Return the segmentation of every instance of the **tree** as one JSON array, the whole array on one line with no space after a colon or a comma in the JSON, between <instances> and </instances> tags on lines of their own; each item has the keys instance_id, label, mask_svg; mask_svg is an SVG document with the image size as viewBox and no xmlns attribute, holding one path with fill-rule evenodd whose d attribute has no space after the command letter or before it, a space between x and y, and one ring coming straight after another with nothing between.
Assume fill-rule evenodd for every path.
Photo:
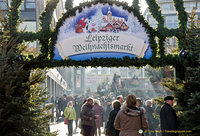
<instances>
[{"instance_id":1,"label":"tree","mask_svg":"<svg viewBox=\"0 0 200 136\"><path fill-rule=\"evenodd\" d=\"M99 10L98 8L94 16L92 16L91 21L90 19L91 23L93 23L96 22L95 27L98 32L104 23L103 20L103 15L100 7ZM93 24L91 24L91 25L92 25Z\"/></svg>"},{"instance_id":2,"label":"tree","mask_svg":"<svg viewBox=\"0 0 200 136\"><path fill-rule=\"evenodd\" d=\"M146 71L148 76L150 77L150 80L153 84L155 82L159 82L163 80L163 78L167 78L172 77L171 72L170 74L169 69L166 65L166 67L157 69L154 69L150 67L145 68L145 72Z\"/></svg>"},{"instance_id":3,"label":"tree","mask_svg":"<svg viewBox=\"0 0 200 136\"><path fill-rule=\"evenodd\" d=\"M199 20L195 20L195 12L193 11L190 18L190 26L187 31L186 33L186 37L184 40L184 44L183 46L184 50L189 54L186 56L179 59L180 63L182 63L184 67L185 71L185 80L181 82L177 83L176 83L172 81L164 83L165 86L172 90L177 101L177 105L176 108L179 112L180 113L179 117L180 123L180 129L186 130L190 130L193 132L191 133L185 133L180 135L183 136L198 136L200 131L200 122L199 117L200 107L199 102L200 104L200 95L199 91L200 85L200 29Z\"/></svg>"},{"instance_id":4,"label":"tree","mask_svg":"<svg viewBox=\"0 0 200 136\"><path fill-rule=\"evenodd\" d=\"M43 135L49 136L54 135L47 131L48 130L49 122L51 115L47 114L48 110L53 106L51 105L45 106L44 103L48 98L46 94L47 92L42 88L41 83L45 80L44 72L40 70L32 70L28 68L27 60L25 55L22 54L26 52L26 46L23 44L18 44L17 42L18 38L17 38L10 32L8 28L8 23L4 19L0 18L0 79L0 129L1 127L0 135L5 136L30 136Z\"/></svg>"}]
</instances>

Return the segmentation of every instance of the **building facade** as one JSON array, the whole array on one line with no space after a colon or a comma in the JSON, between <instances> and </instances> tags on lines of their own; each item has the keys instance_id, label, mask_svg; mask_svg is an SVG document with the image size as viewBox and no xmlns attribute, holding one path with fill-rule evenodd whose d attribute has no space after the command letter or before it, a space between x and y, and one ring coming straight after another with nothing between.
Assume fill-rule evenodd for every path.
<instances>
[{"instance_id":1,"label":"building facade","mask_svg":"<svg viewBox=\"0 0 200 136\"><path fill-rule=\"evenodd\" d=\"M162 14L165 18L165 23L166 27L170 29L171 28L177 28L178 26L178 22L177 11L175 9L174 5L173 0L157 0L158 5L159 3L160 9L161 7ZM185 9L188 14L191 14L193 8L196 8L196 17L199 17L200 13L200 1L198 0L184 0L184 5ZM149 22L149 23L152 27L156 27L157 22L155 20L150 14L147 9L144 14L144 15Z\"/></svg>"},{"instance_id":2,"label":"building facade","mask_svg":"<svg viewBox=\"0 0 200 136\"><path fill-rule=\"evenodd\" d=\"M173 28L177 28L178 26L178 19L177 12L174 6L173 0L157 0L157 2L159 5L161 9L162 15L164 16L165 20L165 26L170 29ZM198 0L184 0L184 5L186 12L190 15L194 7L195 9L196 7L195 18L199 18L200 14L200 1ZM178 47L177 46L177 41L176 37L170 37L166 38L166 42L165 45L166 49L166 53L171 53L171 49ZM156 28L157 23L158 24L155 19L151 16L147 8L144 14L144 15L147 20L152 27ZM189 22L188 20L188 24L189 26Z\"/></svg>"}]
</instances>

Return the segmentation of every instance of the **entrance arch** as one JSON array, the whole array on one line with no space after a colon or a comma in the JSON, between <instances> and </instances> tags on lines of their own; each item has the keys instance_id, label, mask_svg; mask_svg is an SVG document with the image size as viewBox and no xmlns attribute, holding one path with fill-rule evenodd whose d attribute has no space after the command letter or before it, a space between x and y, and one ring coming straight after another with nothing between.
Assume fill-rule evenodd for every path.
<instances>
[{"instance_id":1,"label":"entrance arch","mask_svg":"<svg viewBox=\"0 0 200 136\"><path fill-rule=\"evenodd\" d=\"M179 42L179 45L181 45L181 40L179 40L185 36L179 34L185 31L187 18L186 16L180 18L179 27L175 29L167 29L164 25L164 19L162 15L158 10L157 14L152 8L153 6L159 8L158 4L156 2L148 3L153 16L159 22L157 28L152 28L140 13L137 7L139 5L129 6L124 3L113 1L102 1L98 1L89 2L81 4L77 7L68 10L58 22L55 30L52 36L50 46L50 60L62 62L62 65L67 65L74 66L72 65L87 66L100 66L104 67L121 66L141 66L150 65L154 67L169 65L173 65L174 62L178 56L165 55L165 48L164 46L166 37L176 36ZM92 53L84 50L84 48L89 48L89 46L85 46L82 43L88 39L89 41L89 36L94 39L99 36L94 34L101 34L102 31L112 30L111 32L109 31L108 34L116 34L114 28L110 28L113 26L117 28L116 23L120 23L119 18L125 16L127 17L123 18L130 24L126 27L130 28L128 32L130 33L125 36L132 36L131 31L134 31L134 25L141 28L144 29L143 37L147 36L147 39L143 39L147 45L146 49L143 48L143 55L141 56L139 55L142 49L140 48L140 50L136 49L135 53L136 55L130 55L130 51L122 56L119 54L113 53L113 51L118 52L122 51L111 50L107 53L98 48L102 47L95 46L98 50ZM74 55L74 59L67 56L64 57L63 52L67 52L71 49L63 47L73 45L77 53L79 51L87 55L78 55L81 57L77 58L77 54L69 54L72 56ZM73 43L77 39L71 40L64 40L68 32L72 36L71 30L73 26L79 33L73 36L82 41ZM83 29L90 27L93 25L102 25L99 30L95 30L96 26L91 30L85 30L88 32L81 32L84 30L78 29L79 23ZM118 33L122 39L113 44L119 43L127 41L126 40L122 33L118 32ZM180 14L186 15L181 7L176 7L177 11ZM134 49L137 44L140 47L143 45L139 45L139 41L131 41L130 45L135 42ZM80 38L82 33L86 34L87 36ZM95 41L89 44L91 45L98 44ZM66 41L61 45L58 41ZM65 24L73 23L70 27ZM62 46L59 46L60 50L57 49L57 44ZM59 59L60 53L61 55L63 59ZM97 22L93 19L99 18ZM111 15L113 10L115 15ZM103 23L108 23L104 25L105 27L102 26ZM125 15L119 15L123 13L123 11ZM113 21L109 20L113 17ZM90 12L94 13L91 16ZM73 21L68 21L73 18ZM112 26L109 22L112 21ZM88 22L91 22L89 27ZM129 37L130 40L134 37ZM105 21L107 16L107 22ZM126 48L125 46L120 48ZM66 33L62 31L67 31ZM81 49L85 51L80 51ZM101 17L101 13L102 15L102 20ZM132 14L133 16L128 15ZM134 24L140 23L137 25ZM125 14L130 13L127 15ZM120 30L124 29L117 29Z\"/></svg>"},{"instance_id":2,"label":"entrance arch","mask_svg":"<svg viewBox=\"0 0 200 136\"><path fill-rule=\"evenodd\" d=\"M56 24L54 29L50 28L51 20L53 13L53 9L55 9L58 1L52 0L47 5L40 18L41 23L40 24L41 28L36 33L30 32L18 32L15 27L16 23L11 28L16 34L20 36L19 42L26 41L31 41L38 40L41 46L40 50L41 54L36 57L29 57L29 66L33 68L38 68L62 66L84 66L82 67L90 66L94 67L99 66L105 67L134 66L138 67L148 65L155 67L170 65L176 66L178 55L165 54L165 41L167 37L175 36L177 39L179 48L181 48L182 40L185 36L187 21L187 15L184 10L183 3L177 0L174 0L174 4L177 11L179 22L179 27L175 29L169 29L165 27L165 21L158 4L154 1L147 1L150 11L152 15L158 23L156 28L152 28L140 13L138 5L129 6L125 3L109 0L101 1L103 0L98 0L83 3L76 7L72 8L69 1L66 0L67 10ZM95 35L100 37L104 36L116 38L119 36L119 40L112 44L119 44L121 49L130 49L131 52L138 44L132 44L135 43L143 42L149 47L139 48L142 44L138 48L140 49L134 51L133 54L125 51L123 55L117 54L115 53L118 52L122 53L122 50L109 50L109 53L104 54L100 46L96 52L95 50L96 56L90 52L85 52L87 55L86 59L82 60L83 56L78 59L72 59L67 56L64 57L68 59L55 59L57 54L59 56L55 46L60 39L65 40L63 38L64 34L59 35L62 28L66 27L66 22L73 18L76 20L72 21L72 26L79 34L82 30L79 25L87 25L83 28L89 30L85 33L88 37L95 39ZM101 21L105 23L106 21L105 11L107 15L107 23L113 15L112 25L108 27L109 23L101 26L98 30L101 33L98 33L94 26L87 24L95 20L94 13L97 13L98 6L101 10L102 18L97 21L95 25ZM134 25L140 27L144 32L142 36L147 38L138 41L134 40L131 33L123 36L124 31L128 29L128 32L134 31ZM67 46L72 45L78 50L87 48L87 47L73 42L78 40L67 40ZM87 39L87 36L83 37L78 39L82 42ZM107 32L105 36L102 32L107 30L112 30L112 32ZM130 43L124 39L129 36ZM19 12L16 8L11 13ZM99 41L94 41L92 45L96 44ZM120 24L119 22L123 20L124 17L125 21ZM69 26L66 31L66 33L70 31ZM97 20L99 15L95 16ZM127 42L123 45L121 42ZM66 47L65 51L69 51ZM138 4L136 0L135 4ZM92 16L94 20L91 20ZM69 54L72 56L75 54ZM125 22L129 23L128 25ZM149 57L147 54L148 51ZM76 34L76 38L78 38Z\"/></svg>"},{"instance_id":3,"label":"entrance arch","mask_svg":"<svg viewBox=\"0 0 200 136\"><path fill-rule=\"evenodd\" d=\"M67 12L63 14L63 16L56 24L55 30L50 27L54 9L55 11L58 0L51 0L47 5L44 11L41 15L40 20L40 29L36 32L19 32L17 28L19 24L19 8L22 2L21 0L13 0L11 4L11 10L9 10L8 21L7 20L8 25L6 29L10 30L9 31L8 35L13 37L17 39L17 43L22 43L23 41L30 42L38 40L41 46L39 55L35 56L31 55L23 56L26 60L22 60L20 56L16 56L15 60L19 61L19 64L26 63L22 69L26 71L25 75L21 74L21 73L17 75L16 82L20 77L21 84L17 84L16 93L20 97L24 95L23 93L26 93L30 91L30 86L22 83L28 80L32 69L39 68L44 68L46 67L51 68L55 67L64 66L68 67L73 66L77 67L80 66L87 67L85 66L99 67L97 66L108 67L128 67L133 66L140 67L144 66L149 65L153 67L162 67L168 65L172 65L179 69L179 64L177 60L179 59L179 55L165 55L165 48L164 46L166 38L174 36L178 39L178 43L181 50L182 40L185 36L186 27L187 23L187 16L183 6L183 2L180 0L174 0L174 4L177 11L179 22L179 27L175 29L169 29L165 27L164 18L161 13L160 9L158 5L155 1L147 1L151 13L158 23L157 28L152 28L140 13L137 1L135 0L136 5L130 6L124 3L108 0L96 0L92 2L88 2L84 3L77 7L73 8L68 5ZM102 9L106 4L108 9L107 14L108 16L107 21L115 20L111 26L109 23L97 30L105 31L107 30L112 31L113 34L109 34L112 32L108 32L107 37L111 37L112 41L115 41L119 36L119 40L123 40L124 36L119 35L114 33L118 31L118 30L125 31L132 26L124 22L120 23L120 19L124 16L120 15L112 19L111 16L115 11L117 9L121 8L121 11L127 15L132 14L129 16L138 20L139 24L145 31L148 36L148 40L147 42L152 52L152 56L148 58L142 57L132 57L124 55L123 57L119 58L108 57L104 58L97 58L93 56L89 59L83 60L76 60L69 58L62 60L55 60L55 47L60 29L64 24L66 20L72 18L78 14L82 14L87 8L90 9L98 5L102 6ZM85 24L81 24L87 21L83 16L83 21L82 23L81 18L77 21L75 26L77 26L76 32L80 32L85 31L77 28L81 25L87 25ZM98 34L96 37L90 33L87 33L88 39L96 39L97 36L101 37L105 35ZM129 43L126 43L126 46L122 44L121 49L127 50L132 48L129 48ZM92 28L90 29L88 25L89 32L95 32L96 29ZM18 51L18 47L16 43L14 48ZM28 98L24 97L22 103L26 99ZM9 62L13 64L13 60ZM137 41L141 43L141 40ZM138 52L134 52L134 56L135 54ZM24 75L22 76L18 77L19 75ZM141 52L140 54L136 56L140 56ZM65 56L64 58L69 57ZM16 66L14 62L14 66ZM32 85L35 86L36 84Z\"/></svg>"}]
</instances>

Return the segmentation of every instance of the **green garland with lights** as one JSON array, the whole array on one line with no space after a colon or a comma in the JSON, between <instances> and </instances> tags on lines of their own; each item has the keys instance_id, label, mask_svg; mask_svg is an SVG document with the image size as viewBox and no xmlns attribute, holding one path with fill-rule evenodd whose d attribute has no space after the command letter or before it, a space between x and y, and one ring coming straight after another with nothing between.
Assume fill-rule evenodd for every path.
<instances>
[{"instance_id":1,"label":"green garland with lights","mask_svg":"<svg viewBox=\"0 0 200 136\"><path fill-rule=\"evenodd\" d=\"M147 65L154 67L162 67L168 65L172 65L176 67L181 58L177 55L170 55L172 54L165 55L165 38L174 36L177 37L178 41L179 48L181 48L183 43L181 39L184 39L187 26L187 15L183 6L183 0L174 0L174 5L177 11L179 22L179 27L175 29L169 29L165 27L164 23L165 21L160 8L156 1L157 0L146 0L151 14L155 19L158 23L157 28L152 28L149 24L141 14L138 0L133 0L132 6L128 6L128 4L124 2L120 2L115 0L94 0L90 2L85 2L76 7L72 8L73 0L66 0L65 6L67 11L59 20L56 24L55 30L50 27L53 15L53 11L55 10L59 0L50 0L47 5L45 9L41 14L40 18L40 29L36 32L19 32L17 29L19 22L19 7L23 0L13 0L11 4L11 9L9 12L8 22L11 32L17 36L19 36L19 43L26 41L34 41L38 40L40 44L40 54L36 56L29 56L27 63L27 67L34 68L42 68L47 67L49 68L61 66L67 66L65 67L73 66L77 67L80 66L87 67L85 66L99 67L97 66L108 67L125 67L134 66L139 67ZM79 61L71 60L54 60L54 49L59 29L64 23L67 18L77 15L76 14L77 9L80 13L85 7L90 7L98 3L111 5L122 6L124 10L126 10L133 13L135 17L137 17L142 26L146 29L149 39L150 46L152 50L152 56L150 59L140 58L134 58L124 57L123 59L111 58L99 58L101 59L93 58L90 60ZM157 44L155 38L157 37L159 39Z\"/></svg>"}]
</instances>

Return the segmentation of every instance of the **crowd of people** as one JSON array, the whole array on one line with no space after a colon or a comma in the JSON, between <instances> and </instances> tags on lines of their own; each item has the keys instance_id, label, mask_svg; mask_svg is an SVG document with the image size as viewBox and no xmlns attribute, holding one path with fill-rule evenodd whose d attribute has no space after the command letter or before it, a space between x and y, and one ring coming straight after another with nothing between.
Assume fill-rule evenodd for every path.
<instances>
[{"instance_id":1,"label":"crowd of people","mask_svg":"<svg viewBox=\"0 0 200 136\"><path fill-rule=\"evenodd\" d=\"M173 101L174 97L170 96L166 96L164 99L165 103L162 107L158 106L154 100L154 99L144 101L132 94L130 94L125 98L121 95L106 99L91 98L91 97L86 98L82 97L67 97L64 94L63 98L57 98L56 103L56 111L58 117L63 116L68 119L68 136L73 136L73 121L75 121L76 126L75 131L79 127L83 136L101 136L101 133L103 133L107 136L164 136L176 136L179 134L174 131L178 130L178 126L177 119L175 111L172 107L173 105ZM160 115L160 118L157 118L156 115ZM104 127L104 129L101 128ZM104 132L101 131L104 130Z\"/></svg>"}]
</instances>

